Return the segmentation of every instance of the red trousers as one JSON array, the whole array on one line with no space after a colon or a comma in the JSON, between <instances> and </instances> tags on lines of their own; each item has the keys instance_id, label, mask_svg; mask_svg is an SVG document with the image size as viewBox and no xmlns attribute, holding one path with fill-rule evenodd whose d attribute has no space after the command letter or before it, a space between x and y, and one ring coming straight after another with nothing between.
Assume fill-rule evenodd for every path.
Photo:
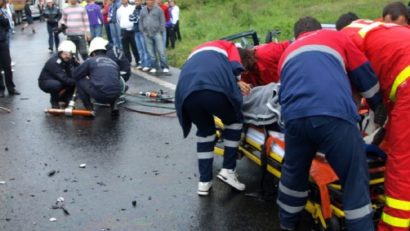
<instances>
[{"instance_id":1,"label":"red trousers","mask_svg":"<svg viewBox=\"0 0 410 231\"><path fill-rule=\"evenodd\" d=\"M386 140L388 148L387 152L388 156L386 166L385 182L386 202L378 229L380 231L410 231L410 79L400 85L396 94L397 98L390 108L389 113L389 121L387 125Z\"/></svg>"}]
</instances>

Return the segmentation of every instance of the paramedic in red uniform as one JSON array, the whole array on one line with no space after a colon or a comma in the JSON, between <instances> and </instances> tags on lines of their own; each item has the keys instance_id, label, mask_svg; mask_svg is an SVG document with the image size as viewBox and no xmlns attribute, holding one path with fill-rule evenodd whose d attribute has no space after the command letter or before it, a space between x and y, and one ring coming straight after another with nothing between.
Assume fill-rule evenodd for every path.
<instances>
[{"instance_id":1,"label":"paramedic in red uniform","mask_svg":"<svg viewBox=\"0 0 410 231\"><path fill-rule=\"evenodd\" d=\"M409 230L410 226L410 133L410 81L408 80L410 75L410 30L406 27L400 26L396 24L385 24L378 22L374 22L369 25L364 25L358 31L359 36L363 39L362 46L366 55L369 59L378 75L385 102L387 103L389 114L389 118L386 128L386 134L385 141L388 148L387 152L388 156L386 166L385 182L386 202L379 227L380 231L391 230Z\"/></svg>"},{"instance_id":2,"label":"paramedic in red uniform","mask_svg":"<svg viewBox=\"0 0 410 231\"><path fill-rule=\"evenodd\" d=\"M242 191L245 189L245 185L238 181L235 171L237 154L242 128L242 115L241 111L242 99L241 89L238 86L237 81L240 75L244 70L238 50L232 42L224 41L212 41L201 45L194 49L188 58L181 71L175 94L175 105L179 121L182 128L184 137L188 135L193 122L197 128L197 153L200 176L197 193L200 195L208 195L212 184L213 151L216 139L215 134L216 133L213 115L219 117L225 125L223 133L224 147L224 157L223 166L217 177L237 190Z\"/></svg>"},{"instance_id":3,"label":"paramedic in red uniform","mask_svg":"<svg viewBox=\"0 0 410 231\"><path fill-rule=\"evenodd\" d=\"M360 119L357 109L352 97L352 84L368 102L373 111L380 106L382 101L377 78L364 54L355 46L349 38L340 32L329 30L321 30L321 23L311 17L303 17L295 24L294 31L296 40L286 49L279 62L279 71L281 82L281 89L279 95L279 99L285 124L285 155L279 187L277 202L279 209L280 226L284 230L295 230L308 198L308 182L311 163L317 152L324 153L327 160L339 177L343 192L343 208L345 215L347 229L351 231L369 231L374 230L372 218L372 207L369 192L369 178L365 150L365 144L357 127L357 123Z\"/></svg>"}]
</instances>

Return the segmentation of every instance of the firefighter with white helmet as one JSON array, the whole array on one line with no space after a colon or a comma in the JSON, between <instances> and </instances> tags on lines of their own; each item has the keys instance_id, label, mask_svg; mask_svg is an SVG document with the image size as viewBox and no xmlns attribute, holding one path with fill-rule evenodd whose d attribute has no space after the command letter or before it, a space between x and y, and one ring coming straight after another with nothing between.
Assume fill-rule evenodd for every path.
<instances>
[{"instance_id":1,"label":"firefighter with white helmet","mask_svg":"<svg viewBox=\"0 0 410 231\"><path fill-rule=\"evenodd\" d=\"M96 102L111 105L112 113L114 116L118 115L118 109L116 103L116 101L122 93L123 85L120 79L120 70L116 62L115 62L107 56L106 40L105 40L100 37L96 37L91 41L89 50L90 58L89 58L77 68L73 71L73 77L76 82L78 94L84 105L88 110L93 110L93 105L90 99L94 99Z\"/></svg>"},{"instance_id":2,"label":"firefighter with white helmet","mask_svg":"<svg viewBox=\"0 0 410 231\"><path fill-rule=\"evenodd\" d=\"M90 57L94 51L99 50L107 50L106 55L115 62L116 62L119 67L121 75L121 77L125 80L123 81L128 81L129 78L131 74L131 66L129 61L124 54L123 50L122 49L115 46L111 46L108 41L101 37L97 37L92 40L92 41L90 45L89 52Z\"/></svg>"},{"instance_id":3,"label":"firefighter with white helmet","mask_svg":"<svg viewBox=\"0 0 410 231\"><path fill-rule=\"evenodd\" d=\"M40 89L46 93L50 93L51 97L50 100L52 108L58 108L62 105L67 105L73 94L75 87L75 82L72 76L72 72L74 68L79 65L78 61L73 56L76 52L76 47L74 43L70 41L66 40L59 44L58 52L52 56L46 63L42 70L38 80Z\"/></svg>"}]
</instances>

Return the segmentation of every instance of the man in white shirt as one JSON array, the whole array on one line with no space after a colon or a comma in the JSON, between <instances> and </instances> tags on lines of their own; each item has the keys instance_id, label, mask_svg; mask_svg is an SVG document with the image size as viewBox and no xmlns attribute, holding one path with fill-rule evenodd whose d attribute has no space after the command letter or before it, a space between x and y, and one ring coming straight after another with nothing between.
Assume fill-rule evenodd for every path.
<instances>
[{"instance_id":1,"label":"man in white shirt","mask_svg":"<svg viewBox=\"0 0 410 231\"><path fill-rule=\"evenodd\" d=\"M124 52L124 56L125 55L131 64L132 60L132 59L130 51L130 46L135 59L136 65L138 65L139 59L138 52L136 47L135 38L134 23L129 20L130 15L132 15L134 11L135 7L135 5L130 5L128 1L129 0L121 0L121 6L118 8L116 17L118 22L121 29L122 44Z\"/></svg>"}]
</instances>

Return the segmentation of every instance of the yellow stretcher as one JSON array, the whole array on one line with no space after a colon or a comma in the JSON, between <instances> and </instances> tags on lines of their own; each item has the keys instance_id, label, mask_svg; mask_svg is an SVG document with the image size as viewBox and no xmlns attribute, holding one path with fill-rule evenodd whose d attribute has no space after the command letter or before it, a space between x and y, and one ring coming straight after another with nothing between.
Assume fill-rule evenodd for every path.
<instances>
[{"instance_id":1,"label":"yellow stretcher","mask_svg":"<svg viewBox=\"0 0 410 231\"><path fill-rule=\"evenodd\" d=\"M312 164L310 172L310 194L305 209L312 217L318 230L331 230L333 231L345 229L344 220L345 215L342 209L342 197L341 186L338 181L338 178L322 154L318 153ZM239 147L239 154L245 156L261 167L262 162L261 158L264 152L267 156L266 170L278 179L281 177L281 168L283 159L285 155L284 146L284 135L278 132L272 131L265 133L263 129L253 126L249 126L243 139L243 141ZM385 160L377 156L368 155L368 161L370 180L369 184L374 212L374 221L378 223L384 202L384 190L383 186L384 180ZM221 133L224 127L221 119L215 118L215 122L217 130L217 136L221 142ZM223 147L217 144L213 151L218 155L223 155ZM269 137L265 139L265 134L269 134ZM268 148L263 150L264 146Z\"/></svg>"}]
</instances>

